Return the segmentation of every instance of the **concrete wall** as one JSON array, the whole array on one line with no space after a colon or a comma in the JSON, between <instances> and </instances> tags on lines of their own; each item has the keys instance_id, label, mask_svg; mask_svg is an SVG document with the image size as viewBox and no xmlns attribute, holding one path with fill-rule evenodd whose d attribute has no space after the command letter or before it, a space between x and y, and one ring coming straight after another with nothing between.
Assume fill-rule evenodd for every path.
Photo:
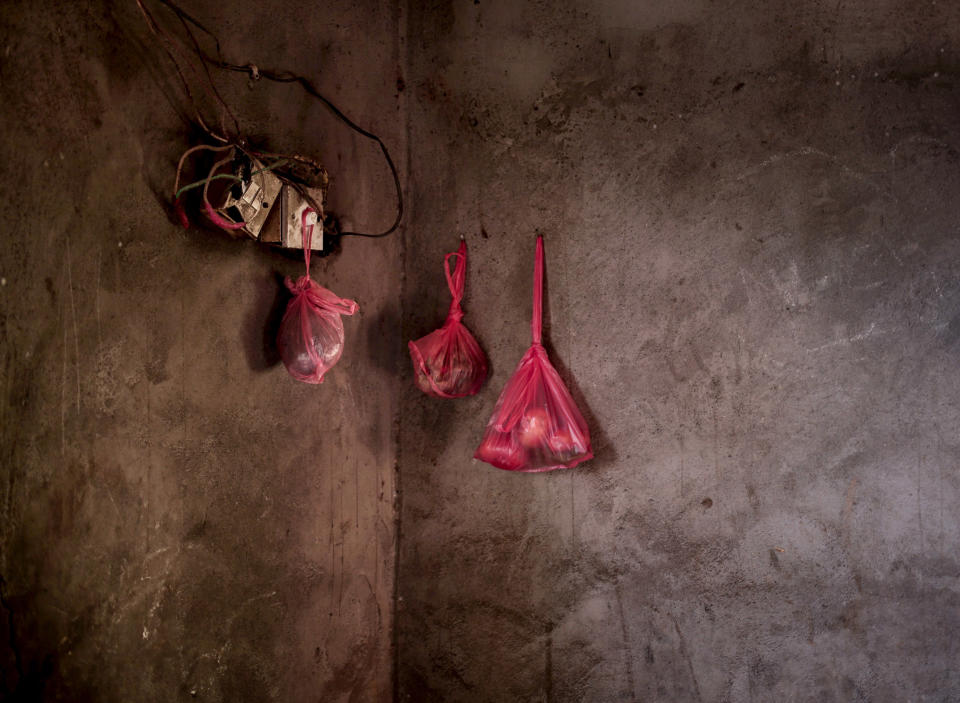
<instances>
[{"instance_id":1,"label":"concrete wall","mask_svg":"<svg viewBox=\"0 0 960 703\"><path fill-rule=\"evenodd\" d=\"M308 72L359 121L382 133L403 168L412 199L404 238L347 241L338 257L315 264L315 278L360 303L360 315L346 320L347 354L320 389L296 384L279 365L269 336L285 303L278 277L301 270L296 258L169 222L165 209L174 161L189 144L176 85L131 4L7 3L0 19L1 191L6 208L0 263L0 383L2 642L3 693L29 700L385 701L418 701L946 701L960 698L957 538L960 305L958 62L960 14L951 2L509 2L498 0L389 4L340 0L317 7L275 1L226 5L196 2L190 8L222 34L229 57ZM470 460L499 392L528 343L534 232L547 238L547 346L590 422L597 458L581 468L539 475L511 475ZM375 228L391 218L390 183L375 147L352 135L297 89L251 84L240 75L218 79L251 135L269 135L273 147L320 153L335 178L330 204L353 226ZM452 402L428 399L413 387L404 343L437 327L449 303L440 265L462 233L471 247L465 319L491 357L492 377L480 396ZM394 467L403 487L399 555L395 550Z\"/></svg>"},{"instance_id":2,"label":"concrete wall","mask_svg":"<svg viewBox=\"0 0 960 703\"><path fill-rule=\"evenodd\" d=\"M439 324L448 302L439 262L463 232L472 250L464 319L487 349L494 372L478 397L453 402L428 399L408 384L402 402L398 693L408 701L944 701L960 699L958 516L960 298L959 15L956 2L679 2L462 0L411 5L408 20L412 212L408 223L404 337L413 339ZM500 390L528 344L534 232L546 235L549 348L591 423L597 458L580 469L515 476L470 460Z\"/></svg>"},{"instance_id":3,"label":"concrete wall","mask_svg":"<svg viewBox=\"0 0 960 703\"><path fill-rule=\"evenodd\" d=\"M390 629L393 594L396 363L404 353L398 329L399 241L349 240L335 259L314 263L315 278L361 305L359 315L345 320L347 353L320 388L295 383L278 362L271 335L285 304L281 276L301 273L303 261L208 231L179 229L165 212L177 157L190 143L175 80L133 3L7 3L0 14L1 190L5 210L0 261L0 420L2 459L0 568L23 676L10 649L7 611L0 618L3 676L0 699L77 701L381 701L390 697ZM396 11L377 2L327 2L320 6L272 1L184 4L221 32L230 58L308 73L359 121L380 132L403 162L403 133L396 92L399 58ZM296 87L249 85L244 75L218 76L248 134L270 136L272 147L319 154L335 179L330 201L355 227L378 227L392 218L392 184L375 146L351 133Z\"/></svg>"}]
</instances>

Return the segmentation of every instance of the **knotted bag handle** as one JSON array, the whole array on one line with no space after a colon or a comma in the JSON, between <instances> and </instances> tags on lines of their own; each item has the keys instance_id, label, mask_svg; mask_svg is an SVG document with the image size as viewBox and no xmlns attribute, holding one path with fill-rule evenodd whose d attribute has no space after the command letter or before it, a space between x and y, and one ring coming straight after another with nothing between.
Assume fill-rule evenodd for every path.
<instances>
[{"instance_id":1,"label":"knotted bag handle","mask_svg":"<svg viewBox=\"0 0 960 703\"><path fill-rule=\"evenodd\" d=\"M302 214L301 219L303 245L306 273L294 283L290 278L286 279L287 287L295 294L305 294L310 302L316 307L330 310L343 315L352 315L358 310L357 302L347 299L341 298L325 288L313 282L310 276L310 263L312 247L313 224L307 225L307 216L311 213L317 212L312 208L307 206Z\"/></svg>"},{"instance_id":2,"label":"knotted bag handle","mask_svg":"<svg viewBox=\"0 0 960 703\"><path fill-rule=\"evenodd\" d=\"M445 275L452 298L446 322L459 322L463 316L461 305L465 287L466 265L467 261L465 240L462 239L457 252L452 252L445 255L444 262ZM457 258L453 274L450 273L449 262L452 256Z\"/></svg>"}]
</instances>

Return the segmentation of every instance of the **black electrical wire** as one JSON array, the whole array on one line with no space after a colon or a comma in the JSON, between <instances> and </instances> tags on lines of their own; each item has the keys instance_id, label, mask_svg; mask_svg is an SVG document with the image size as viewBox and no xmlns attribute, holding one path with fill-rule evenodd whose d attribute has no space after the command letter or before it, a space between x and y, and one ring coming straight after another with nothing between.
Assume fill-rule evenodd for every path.
<instances>
[{"instance_id":1,"label":"black electrical wire","mask_svg":"<svg viewBox=\"0 0 960 703\"><path fill-rule=\"evenodd\" d=\"M201 61L201 65L208 82L214 95L221 105L224 111L229 115L233 122L235 130L239 135L240 128L238 119L233 113L224 99L219 92L215 85L211 75L206 61ZM202 51L196 38L190 29L186 19L182 16L178 15L182 25L190 37L194 50L198 55L202 55ZM219 42L217 42L218 50L219 52Z\"/></svg>"},{"instance_id":2,"label":"black electrical wire","mask_svg":"<svg viewBox=\"0 0 960 703\"><path fill-rule=\"evenodd\" d=\"M151 31L160 39L162 47L173 65L181 81L184 91L194 110L197 124L213 139L225 144L229 141L227 137L213 131L206 123L203 117L178 60L174 54L175 44L166 34L147 9L141 0L135 0Z\"/></svg>"},{"instance_id":3,"label":"black electrical wire","mask_svg":"<svg viewBox=\"0 0 960 703\"><path fill-rule=\"evenodd\" d=\"M397 200L397 213L393 224L381 233L340 232L339 236L354 236L377 238L389 235L398 228L402 219L404 207L402 189L397 169L386 145L379 136L361 127L344 114L334 103L322 94L307 77L287 71L277 71L261 69L252 63L243 65L227 62L223 57L218 36L171 0L158 0L177 15L190 37L193 49L203 64L209 63L223 70L248 73L255 81L262 77L277 83L297 83L310 95L326 106L334 115L355 132L377 143L381 150L389 168L395 185ZM188 25L192 25L212 39L216 47L216 59L203 52L198 41ZM207 71L207 76L212 86L212 79ZM214 86L213 91L220 98Z\"/></svg>"}]
</instances>

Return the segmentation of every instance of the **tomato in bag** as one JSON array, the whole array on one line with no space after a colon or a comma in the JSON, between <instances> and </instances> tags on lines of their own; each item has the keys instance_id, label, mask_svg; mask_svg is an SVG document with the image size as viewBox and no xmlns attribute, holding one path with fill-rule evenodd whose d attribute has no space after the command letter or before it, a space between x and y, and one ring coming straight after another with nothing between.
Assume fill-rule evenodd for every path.
<instances>
[{"instance_id":1,"label":"tomato in bag","mask_svg":"<svg viewBox=\"0 0 960 703\"><path fill-rule=\"evenodd\" d=\"M532 329L532 343L500 395L481 442L474 457L501 469L513 471L534 472L573 467L593 457L588 428L569 391L550 362L541 341L542 329L543 239L538 236L536 248Z\"/></svg>"},{"instance_id":2,"label":"tomato in bag","mask_svg":"<svg viewBox=\"0 0 960 703\"><path fill-rule=\"evenodd\" d=\"M452 300L446 320L442 327L416 341L410 341L408 345L414 368L417 386L427 394L444 398L456 398L476 394L487 377L488 369L487 359L474 337L462 323L463 313L460 304L464 293L467 257L465 240L461 240L458 251L445 255L444 269ZM449 259L456 256L456 265L452 276L449 269Z\"/></svg>"},{"instance_id":3,"label":"tomato in bag","mask_svg":"<svg viewBox=\"0 0 960 703\"><path fill-rule=\"evenodd\" d=\"M313 212L312 208L307 208L302 215L302 227L306 273L295 282L288 276L285 282L293 296L288 305L280 326L277 342L281 358L290 375L303 383L320 384L326 372L339 361L343 351L344 341L344 330L340 315L353 315L359 307L354 301L340 298L310 278L311 241L314 225L306 225L307 215Z\"/></svg>"}]
</instances>

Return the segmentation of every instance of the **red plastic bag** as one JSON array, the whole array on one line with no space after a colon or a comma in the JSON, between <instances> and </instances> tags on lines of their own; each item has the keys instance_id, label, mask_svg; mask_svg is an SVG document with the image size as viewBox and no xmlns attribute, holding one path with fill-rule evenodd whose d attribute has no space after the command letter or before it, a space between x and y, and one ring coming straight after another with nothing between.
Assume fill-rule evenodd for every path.
<instances>
[{"instance_id":1,"label":"red plastic bag","mask_svg":"<svg viewBox=\"0 0 960 703\"><path fill-rule=\"evenodd\" d=\"M537 236L532 328L532 343L500 395L480 445L473 456L503 470L533 472L572 467L593 457L588 428L571 395L551 363L541 342L542 311L543 251L542 237Z\"/></svg>"},{"instance_id":2,"label":"red plastic bag","mask_svg":"<svg viewBox=\"0 0 960 703\"><path fill-rule=\"evenodd\" d=\"M460 304L464 291L467 259L465 241L461 240L459 251L445 255L444 268L452 300L446 320L442 327L416 341L410 341L408 345L414 368L417 386L427 394L445 398L455 398L476 394L487 377L488 369L487 359L473 336L461 322L463 315ZM452 277L449 268L449 260L452 256L458 258Z\"/></svg>"},{"instance_id":3,"label":"red plastic bag","mask_svg":"<svg viewBox=\"0 0 960 703\"><path fill-rule=\"evenodd\" d=\"M281 358L291 376L300 381L315 384L321 383L325 373L341 358L344 342L344 331L340 315L353 315L359 307L354 301L340 298L330 291L314 282L309 275L313 225L306 225L307 214L314 212L312 208L307 208L302 215L302 231L304 235L304 255L307 273L295 282L288 277L285 282L293 296L288 305L280 326L277 343Z\"/></svg>"}]
</instances>

